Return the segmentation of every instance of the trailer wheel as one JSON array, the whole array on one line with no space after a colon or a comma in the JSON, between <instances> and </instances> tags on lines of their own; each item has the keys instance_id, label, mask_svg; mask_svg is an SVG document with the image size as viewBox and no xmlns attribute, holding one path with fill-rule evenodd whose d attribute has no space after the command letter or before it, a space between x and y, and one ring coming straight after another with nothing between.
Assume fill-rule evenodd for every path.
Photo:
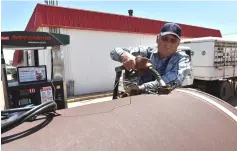
<instances>
[{"instance_id":1,"label":"trailer wheel","mask_svg":"<svg viewBox=\"0 0 237 151\"><path fill-rule=\"evenodd\" d=\"M229 82L227 81L221 81L219 84L220 88L219 86L219 96L222 100L226 101L230 100L228 99L233 96L233 88Z\"/></svg>"}]
</instances>

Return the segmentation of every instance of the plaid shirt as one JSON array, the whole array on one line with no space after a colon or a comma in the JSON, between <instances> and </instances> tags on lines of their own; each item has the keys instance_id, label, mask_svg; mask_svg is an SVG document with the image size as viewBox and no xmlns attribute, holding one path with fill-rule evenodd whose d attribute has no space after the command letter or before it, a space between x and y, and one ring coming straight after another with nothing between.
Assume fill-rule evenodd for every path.
<instances>
[{"instance_id":1,"label":"plaid shirt","mask_svg":"<svg viewBox=\"0 0 237 151\"><path fill-rule=\"evenodd\" d=\"M174 87L178 87L181 86L184 80L186 75L190 73L191 68L190 59L188 55L183 51L177 51L176 53L169 57L165 58L160 58L158 54L157 53L157 47L133 47L131 48L114 48L110 53L111 58L115 61L121 62L120 57L123 52L126 51L130 53L135 56L139 55L146 58L150 59L151 63L152 63L154 68L160 73L163 80L166 84L169 84ZM154 89L158 87L159 85L158 81L154 79L153 78L148 72L145 76L139 78L139 84L141 84L147 89Z\"/></svg>"}]
</instances>

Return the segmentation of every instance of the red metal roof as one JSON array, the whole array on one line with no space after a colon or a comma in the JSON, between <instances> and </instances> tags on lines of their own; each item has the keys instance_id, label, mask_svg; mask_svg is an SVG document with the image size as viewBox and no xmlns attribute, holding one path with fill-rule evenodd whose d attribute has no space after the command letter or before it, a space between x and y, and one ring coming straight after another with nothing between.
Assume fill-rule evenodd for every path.
<instances>
[{"instance_id":1,"label":"red metal roof","mask_svg":"<svg viewBox=\"0 0 237 151\"><path fill-rule=\"evenodd\" d=\"M161 27L166 21L161 21L130 16L121 15L98 12L79 9L69 8L56 6L52 6L40 4L37 4L29 21L27 25L25 30L30 31L36 31L40 27L55 27L76 29L97 30L116 32L141 33L139 34L158 34ZM191 38L211 36L214 37L222 37L220 30L205 28L204 27L192 26L183 24L179 24L182 29L182 37L186 37ZM20 51L16 53L14 55L15 61L21 55L22 51ZM20 62L19 58L17 62Z\"/></svg>"},{"instance_id":2,"label":"red metal roof","mask_svg":"<svg viewBox=\"0 0 237 151\"><path fill-rule=\"evenodd\" d=\"M31 31L36 31L38 27L42 26L49 27L71 28L76 29L99 30L119 32L126 32L146 34L158 34L161 27L166 22L162 21L148 19L128 16L91 11L79 9L69 8L56 6L52 6L40 4L37 5L27 25L26 30ZM182 36L185 37L190 37L190 38L211 36L216 37L222 37L220 30L206 28L182 24L178 24L182 27Z\"/></svg>"}]
</instances>

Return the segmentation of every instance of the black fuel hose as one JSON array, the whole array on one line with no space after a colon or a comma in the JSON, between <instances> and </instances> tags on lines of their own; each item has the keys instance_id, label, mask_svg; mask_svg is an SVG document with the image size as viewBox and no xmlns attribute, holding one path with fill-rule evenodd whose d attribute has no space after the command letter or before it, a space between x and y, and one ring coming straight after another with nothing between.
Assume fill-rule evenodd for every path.
<instances>
[{"instance_id":1,"label":"black fuel hose","mask_svg":"<svg viewBox=\"0 0 237 151\"><path fill-rule=\"evenodd\" d=\"M156 71L151 65L148 69L153 76L155 77L158 82L159 82L160 86L166 86L165 82L162 80L161 76L158 71Z\"/></svg>"},{"instance_id":2,"label":"black fuel hose","mask_svg":"<svg viewBox=\"0 0 237 151\"><path fill-rule=\"evenodd\" d=\"M1 133L4 133L18 126L24 122L25 122L31 118L32 118L38 115L50 112L55 112L56 108L57 110L57 105L55 101L48 101L32 108L31 109L27 108L24 110L23 108L15 109L6 110L0 111L5 114L8 113L19 112L25 111L27 112L20 114L22 115L10 117L8 120L4 121L2 121L1 128Z\"/></svg>"},{"instance_id":3,"label":"black fuel hose","mask_svg":"<svg viewBox=\"0 0 237 151\"><path fill-rule=\"evenodd\" d=\"M3 115L16 112L27 111L32 109L33 108L35 107L23 107L21 108L16 108L4 110L1 111L2 116Z\"/></svg>"}]
</instances>

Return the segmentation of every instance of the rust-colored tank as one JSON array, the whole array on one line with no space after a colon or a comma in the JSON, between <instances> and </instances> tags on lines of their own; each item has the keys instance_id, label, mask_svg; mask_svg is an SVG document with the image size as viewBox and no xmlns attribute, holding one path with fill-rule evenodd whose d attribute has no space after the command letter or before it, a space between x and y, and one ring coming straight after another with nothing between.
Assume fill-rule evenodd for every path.
<instances>
[{"instance_id":1,"label":"rust-colored tank","mask_svg":"<svg viewBox=\"0 0 237 151\"><path fill-rule=\"evenodd\" d=\"M191 89L180 88L173 90L169 95L140 95L118 99L110 101L67 109L57 111L60 115L53 118L43 119L32 122L26 122L11 130L3 134L1 139L2 143L2 151L65 151L69 150L82 151L176 151L237 151L237 110L233 107L220 99L199 91Z\"/></svg>"}]
</instances>

